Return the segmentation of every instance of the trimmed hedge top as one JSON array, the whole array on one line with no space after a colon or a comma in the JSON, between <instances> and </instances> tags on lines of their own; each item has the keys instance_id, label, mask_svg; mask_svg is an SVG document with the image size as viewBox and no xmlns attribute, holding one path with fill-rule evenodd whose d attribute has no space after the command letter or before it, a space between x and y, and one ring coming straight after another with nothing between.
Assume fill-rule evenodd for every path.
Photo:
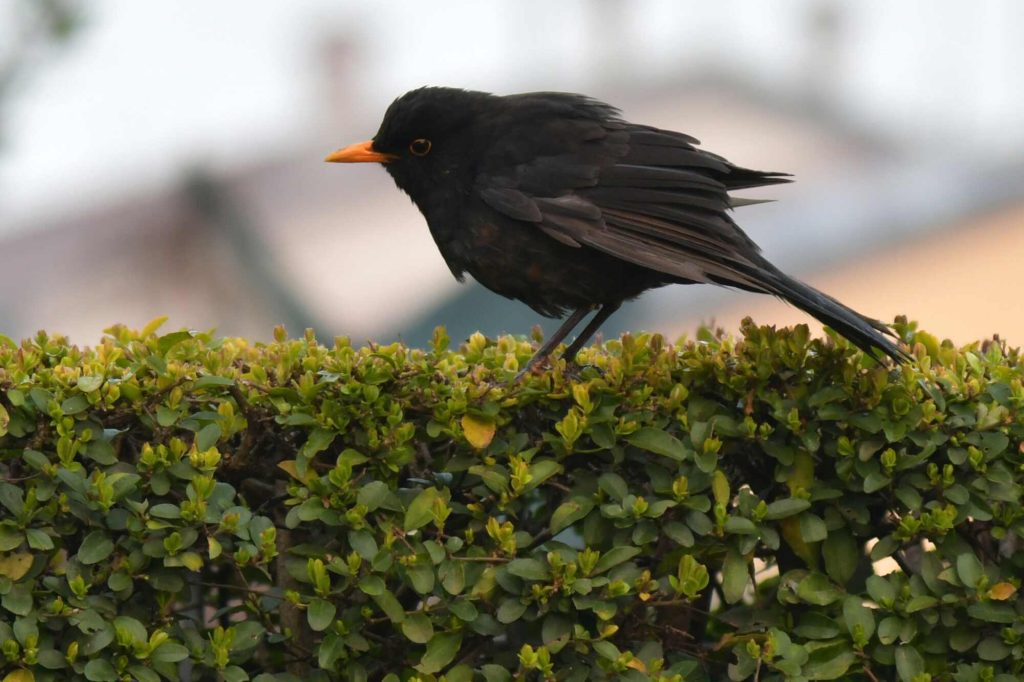
<instances>
[{"instance_id":1,"label":"trimmed hedge top","mask_svg":"<svg viewBox=\"0 0 1024 682\"><path fill-rule=\"evenodd\" d=\"M327 348L311 337L260 344L186 331L157 335L158 320L139 333L115 326L96 348L80 349L45 333L19 344L0 339L0 680L259 680L657 680L903 680L1010 681L1024 676L1024 509L1024 385L1019 353L996 342L956 349L899 320L896 327L916 361L901 367L880 366L836 338L810 340L806 326L780 331L745 323L740 341L702 332L697 342L671 345L658 335L628 335L582 352L583 369L567 373L563 363L514 385L509 381L534 350L526 340L473 336L455 353L439 328L428 351L395 345L355 348L343 337Z\"/></svg>"}]
</instances>

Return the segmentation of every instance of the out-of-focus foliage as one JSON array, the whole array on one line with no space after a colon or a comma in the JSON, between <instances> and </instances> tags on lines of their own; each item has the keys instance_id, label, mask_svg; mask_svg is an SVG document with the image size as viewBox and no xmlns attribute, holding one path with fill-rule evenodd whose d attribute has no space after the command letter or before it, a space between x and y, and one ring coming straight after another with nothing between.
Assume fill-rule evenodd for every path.
<instances>
[{"instance_id":1,"label":"out-of-focus foliage","mask_svg":"<svg viewBox=\"0 0 1024 682\"><path fill-rule=\"evenodd\" d=\"M779 331L747 324L739 341L705 334L695 343L671 345L659 336L631 335L582 352L583 370L554 369L509 383L533 349L522 339L473 337L456 353L440 329L430 350L284 338L265 346L183 330L158 336L155 323L138 333L118 326L95 348L83 350L44 334L18 344L0 336L0 680L39 680L283 680L783 680L1010 681L1024 676L1022 452L1024 390L1019 354L993 342L957 350L904 323L896 325L916 360L899 368L879 366L838 339L811 340L805 327Z\"/></svg>"}]
</instances>

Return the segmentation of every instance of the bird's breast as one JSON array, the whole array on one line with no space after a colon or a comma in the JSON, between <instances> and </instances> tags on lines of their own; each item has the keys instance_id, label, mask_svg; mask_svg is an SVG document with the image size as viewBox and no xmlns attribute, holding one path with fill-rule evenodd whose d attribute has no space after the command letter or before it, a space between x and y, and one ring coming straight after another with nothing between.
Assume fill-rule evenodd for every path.
<instances>
[{"instance_id":1,"label":"bird's breast","mask_svg":"<svg viewBox=\"0 0 1024 682\"><path fill-rule=\"evenodd\" d=\"M467 272L478 282L498 294L522 301L543 315L556 316L570 309L618 301L635 296L645 289L667 282L664 275L643 269L590 248L569 246L548 236L536 224L506 218L484 206L463 210L454 224L436 225L431 220L431 232L445 261L457 278Z\"/></svg>"}]
</instances>

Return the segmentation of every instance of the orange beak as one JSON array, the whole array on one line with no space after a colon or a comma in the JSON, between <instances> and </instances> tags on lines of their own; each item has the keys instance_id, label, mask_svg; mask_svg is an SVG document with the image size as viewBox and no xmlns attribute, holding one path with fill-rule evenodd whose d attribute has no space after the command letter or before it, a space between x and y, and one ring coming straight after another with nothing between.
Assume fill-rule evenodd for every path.
<instances>
[{"instance_id":1,"label":"orange beak","mask_svg":"<svg viewBox=\"0 0 1024 682\"><path fill-rule=\"evenodd\" d=\"M357 143L336 151L328 155L324 160L327 162L348 163L371 162L386 163L394 159L394 155L381 153L372 149L372 139L368 141Z\"/></svg>"}]
</instances>

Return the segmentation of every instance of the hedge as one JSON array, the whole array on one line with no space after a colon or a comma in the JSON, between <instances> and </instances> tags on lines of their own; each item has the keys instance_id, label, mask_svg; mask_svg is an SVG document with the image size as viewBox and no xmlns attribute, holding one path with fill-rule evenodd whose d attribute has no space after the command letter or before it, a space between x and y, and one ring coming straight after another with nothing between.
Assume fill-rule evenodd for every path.
<instances>
[{"instance_id":1,"label":"hedge","mask_svg":"<svg viewBox=\"0 0 1024 682\"><path fill-rule=\"evenodd\" d=\"M92 349L43 333L17 344L0 336L0 681L225 680L229 681L428 680L869 680L1003 682L1024 677L1024 510L1024 388L1020 354L997 341L957 349L898 319L896 329L915 359L904 366L878 365L838 338L811 339L806 327L778 330L745 323L739 340L703 331L695 342L671 344L659 335L628 335L582 352L583 368L567 369L563 361L516 384L511 378L533 352L529 339L472 337L456 351L439 328L429 349L293 339L279 329L267 345L191 331L158 334L159 319L139 332L116 326Z\"/></svg>"}]
</instances>

